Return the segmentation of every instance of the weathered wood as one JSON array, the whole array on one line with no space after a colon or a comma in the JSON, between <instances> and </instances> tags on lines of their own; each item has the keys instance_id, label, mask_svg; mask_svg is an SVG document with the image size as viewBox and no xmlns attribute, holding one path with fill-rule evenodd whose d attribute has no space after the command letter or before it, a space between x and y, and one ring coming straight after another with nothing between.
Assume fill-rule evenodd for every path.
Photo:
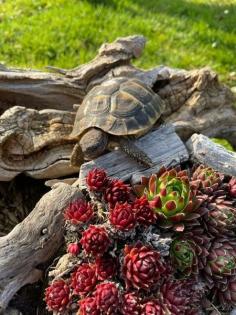
<instances>
[{"instance_id":1,"label":"weathered wood","mask_svg":"<svg viewBox=\"0 0 236 315\"><path fill-rule=\"evenodd\" d=\"M170 115L166 112L166 120L173 123L176 127L176 131L180 134L183 139L186 140L194 133L201 133L210 137L216 137L225 138L230 141L236 148L236 118L235 97L229 88L219 82L217 74L205 67L204 69L188 71L177 71L171 74L169 84L159 91L159 95L165 100L165 94L167 97L167 107L170 111Z\"/></svg>"},{"instance_id":2,"label":"weathered wood","mask_svg":"<svg viewBox=\"0 0 236 315\"><path fill-rule=\"evenodd\" d=\"M205 136L200 134L193 134L186 144L190 154L190 158L194 161L209 166L218 171L231 176L236 176L236 153L231 152L227 150L222 146L215 143Z\"/></svg>"},{"instance_id":3,"label":"weathered wood","mask_svg":"<svg viewBox=\"0 0 236 315\"><path fill-rule=\"evenodd\" d=\"M4 113L0 118L0 181L9 181L17 175L23 173L35 178L53 178L71 174L78 172L78 168L71 167L69 159L75 141L71 140L69 136L73 126L74 118L74 113L63 111L46 109L39 111L32 109L27 109L24 107L15 106Z\"/></svg>"},{"instance_id":4,"label":"weathered wood","mask_svg":"<svg viewBox=\"0 0 236 315\"><path fill-rule=\"evenodd\" d=\"M20 288L26 284L38 281L42 275L42 271L36 268L38 265L47 261L54 255L62 243L63 239L63 229L64 221L62 213L66 206L75 199L81 197L80 191L75 187L61 183L58 184L39 201L32 212L7 235L0 238L0 312L4 314L4 310L13 296Z\"/></svg>"},{"instance_id":5,"label":"weathered wood","mask_svg":"<svg viewBox=\"0 0 236 315\"><path fill-rule=\"evenodd\" d=\"M133 181L137 181L142 174L148 175L154 172L157 172L162 165L175 165L181 162L187 161L189 157L188 153L183 143L175 132L174 127L169 124L162 126L158 129L137 140L136 141L136 145L140 148L145 151L148 156L152 159L154 166L148 169L134 161L125 154L119 150L109 153L92 161L83 164L80 170L79 180L72 185L79 185L80 188L84 187L85 183L85 178L89 170L95 167L107 169L108 175L126 180L131 179L131 175Z\"/></svg>"}]
</instances>

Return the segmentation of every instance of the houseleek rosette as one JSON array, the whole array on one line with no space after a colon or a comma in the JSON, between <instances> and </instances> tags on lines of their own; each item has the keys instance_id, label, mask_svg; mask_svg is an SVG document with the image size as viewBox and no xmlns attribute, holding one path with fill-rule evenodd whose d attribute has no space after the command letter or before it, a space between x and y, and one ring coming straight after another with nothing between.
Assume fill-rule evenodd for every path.
<instances>
[{"instance_id":1,"label":"houseleek rosette","mask_svg":"<svg viewBox=\"0 0 236 315\"><path fill-rule=\"evenodd\" d=\"M141 185L136 185L135 190L140 194L145 194L151 207L156 214L160 222L162 222L163 227L168 227L175 226L175 229L179 231L183 231L184 227L183 221L188 220L196 219L204 213L195 212L199 207L202 200L196 198L196 191L191 188L190 182L188 176L187 171L182 171L178 169L173 169L167 170L163 167L157 174L153 174L150 178L142 178Z\"/></svg>"},{"instance_id":2,"label":"houseleek rosette","mask_svg":"<svg viewBox=\"0 0 236 315\"><path fill-rule=\"evenodd\" d=\"M197 274L198 272L198 260L195 249L195 244L191 240L183 239L176 239L172 242L170 250L170 256L172 263L174 267L181 275L185 276L189 276L194 273Z\"/></svg>"}]
</instances>

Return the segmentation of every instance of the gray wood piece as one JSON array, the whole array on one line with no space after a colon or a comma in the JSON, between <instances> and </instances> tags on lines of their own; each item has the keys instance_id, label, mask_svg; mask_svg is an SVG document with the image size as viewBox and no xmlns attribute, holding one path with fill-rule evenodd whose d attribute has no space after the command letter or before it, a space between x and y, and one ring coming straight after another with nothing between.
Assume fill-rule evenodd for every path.
<instances>
[{"instance_id":1,"label":"gray wood piece","mask_svg":"<svg viewBox=\"0 0 236 315\"><path fill-rule=\"evenodd\" d=\"M201 134L193 134L189 140L187 141L186 145L188 149L192 160L203 164L211 167L216 170L228 175L236 176L236 154L227 150L222 146L217 144L212 141L207 137Z\"/></svg>"},{"instance_id":2,"label":"gray wood piece","mask_svg":"<svg viewBox=\"0 0 236 315\"><path fill-rule=\"evenodd\" d=\"M154 167L148 169L130 158L124 153L119 150L111 152L92 161L83 164L80 170L79 180L73 184L75 185L79 185L81 188L85 186L85 178L89 170L95 167L100 168L105 168L110 177L111 176L125 180L131 179L133 182L137 182L140 178L141 175L148 175L154 172L157 172L161 166L175 165L188 160L189 156L185 146L177 134L176 134L172 125L168 124L162 126L158 129L137 140L136 141L136 145L144 151L152 160L154 164Z\"/></svg>"},{"instance_id":3,"label":"gray wood piece","mask_svg":"<svg viewBox=\"0 0 236 315\"><path fill-rule=\"evenodd\" d=\"M75 187L61 183L58 183L53 189L42 197L36 205L32 212L8 234L0 238L0 314L5 314L5 309L16 292L22 287L27 284L36 282L42 278L42 271L36 267L50 260L54 255L63 242L64 222L63 212L66 206L74 200L83 197L80 191Z\"/></svg>"}]
</instances>

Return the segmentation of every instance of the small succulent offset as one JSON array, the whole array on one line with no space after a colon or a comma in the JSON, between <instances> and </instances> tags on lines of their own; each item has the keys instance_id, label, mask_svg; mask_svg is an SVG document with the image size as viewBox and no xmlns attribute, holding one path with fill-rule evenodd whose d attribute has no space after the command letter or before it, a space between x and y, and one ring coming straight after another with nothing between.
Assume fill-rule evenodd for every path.
<instances>
[{"instance_id":1,"label":"small succulent offset","mask_svg":"<svg viewBox=\"0 0 236 315\"><path fill-rule=\"evenodd\" d=\"M220 173L209 167L205 167L204 165L199 165L193 173L192 178L192 184L195 183L198 187L198 189L202 192L210 195L214 193L215 191L219 190L222 184L224 179L224 175Z\"/></svg>"},{"instance_id":2,"label":"small succulent offset","mask_svg":"<svg viewBox=\"0 0 236 315\"><path fill-rule=\"evenodd\" d=\"M205 313L204 306L214 304L214 308L229 312L236 304L236 236L235 179L226 177L210 168L201 165L188 172L179 168L163 169L149 178L142 178L140 185L131 186L121 180L110 178L104 169L94 169L89 172L86 179L87 189L83 199L76 200L67 207L64 212L67 246L67 252L75 263L75 267L59 279L52 280L45 292L45 299L48 310L61 315L197 315Z\"/></svg>"}]
</instances>

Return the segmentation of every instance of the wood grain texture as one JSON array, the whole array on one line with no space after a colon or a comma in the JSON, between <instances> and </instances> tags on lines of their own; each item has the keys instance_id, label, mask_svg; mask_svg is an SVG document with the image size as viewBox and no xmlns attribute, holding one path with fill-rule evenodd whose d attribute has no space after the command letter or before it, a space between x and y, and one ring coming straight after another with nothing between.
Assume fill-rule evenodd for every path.
<instances>
[{"instance_id":1,"label":"wood grain texture","mask_svg":"<svg viewBox=\"0 0 236 315\"><path fill-rule=\"evenodd\" d=\"M231 176L236 176L236 153L228 151L222 146L215 143L205 136L200 134L193 134L189 140L187 141L186 145L189 151L191 159L196 162L209 166L218 171Z\"/></svg>"},{"instance_id":2,"label":"wood grain texture","mask_svg":"<svg viewBox=\"0 0 236 315\"><path fill-rule=\"evenodd\" d=\"M43 196L37 204L32 212L7 235L0 238L0 313L4 314L4 310L13 296L20 288L26 284L38 281L42 276L42 271L36 267L49 260L55 253L61 245L63 240L63 227L64 225L63 212L66 206L75 199L82 196L79 190L75 187L60 183L55 186L52 190Z\"/></svg>"},{"instance_id":3,"label":"wood grain texture","mask_svg":"<svg viewBox=\"0 0 236 315\"><path fill-rule=\"evenodd\" d=\"M95 167L106 169L109 175L115 177L125 180L131 179L135 182L139 179L141 175L148 175L154 172L157 172L162 165L175 165L188 160L189 156L187 151L183 143L175 132L172 125L168 124L162 126L158 129L146 135L135 142L138 147L144 151L150 157L154 164L154 167L148 169L134 161L125 154L119 150L106 154L92 161L83 164L80 170L79 180L73 184L78 185L81 189L85 184L85 178L89 170Z\"/></svg>"}]
</instances>

